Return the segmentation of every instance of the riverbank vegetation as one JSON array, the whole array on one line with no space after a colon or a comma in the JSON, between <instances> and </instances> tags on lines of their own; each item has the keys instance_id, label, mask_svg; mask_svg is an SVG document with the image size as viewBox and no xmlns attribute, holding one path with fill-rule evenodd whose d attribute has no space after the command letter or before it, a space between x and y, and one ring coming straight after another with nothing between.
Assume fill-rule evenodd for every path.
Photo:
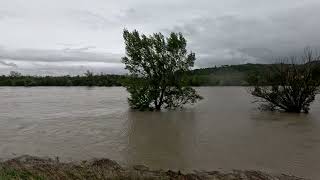
<instances>
[{"instance_id":1,"label":"riverbank vegetation","mask_svg":"<svg viewBox=\"0 0 320 180\"><path fill-rule=\"evenodd\" d=\"M89 71L83 75L73 76L35 76L23 75L18 72L11 72L10 75L4 76L5 75L0 76L0 86L121 86L123 81L128 77L122 75L98 74L94 74Z\"/></svg>"},{"instance_id":2,"label":"riverbank vegetation","mask_svg":"<svg viewBox=\"0 0 320 180\"><path fill-rule=\"evenodd\" d=\"M190 86L250 86L254 85L257 76L261 76L267 73L267 71L272 69L272 66L276 66L278 64L242 64L238 65L225 65L217 67L206 68L190 70L183 79L183 83ZM114 86L122 86L126 81L130 80L127 75L105 74L101 73L97 74L89 71L83 75L71 76L68 75L64 76L37 76L23 75L18 72L13 71L8 75L4 75L0 76L0 86L107 86L105 87ZM315 69L313 73L313 77L320 80L320 61L315 61L314 63Z\"/></svg>"},{"instance_id":3,"label":"riverbank vegetation","mask_svg":"<svg viewBox=\"0 0 320 180\"><path fill-rule=\"evenodd\" d=\"M164 180L178 179L185 180L198 180L202 179L213 180L250 180L254 179L273 180L275 179L280 180L305 180L300 178L289 175L281 174L270 174L258 171L248 171L234 170L230 172L210 171L204 171L189 173L183 173L179 171L163 170L152 170L145 166L141 165L137 165L130 167L122 167L117 162L107 159L100 159L85 161L78 163L66 163L61 162L57 159L54 160L49 158L41 158L29 156L21 156L4 162L0 162L0 180L21 180L19 179L27 180L59 180L63 179L78 180L94 179L99 180L123 180L149 180L153 179Z\"/></svg>"},{"instance_id":4,"label":"riverbank vegetation","mask_svg":"<svg viewBox=\"0 0 320 180\"><path fill-rule=\"evenodd\" d=\"M315 96L319 93L319 89L320 81L316 74L316 70L317 60L319 60L319 57L314 55L311 49L305 49L305 55L300 58L294 57L290 57L284 58L279 60L279 64L271 66L267 71L259 76L257 75L251 79L254 85L254 88L252 88L251 93L253 96L258 97L258 102L262 102L265 109L272 110L282 110L288 112L300 113L301 111L307 113L309 112L309 108L311 103L315 100Z\"/></svg>"}]
</instances>

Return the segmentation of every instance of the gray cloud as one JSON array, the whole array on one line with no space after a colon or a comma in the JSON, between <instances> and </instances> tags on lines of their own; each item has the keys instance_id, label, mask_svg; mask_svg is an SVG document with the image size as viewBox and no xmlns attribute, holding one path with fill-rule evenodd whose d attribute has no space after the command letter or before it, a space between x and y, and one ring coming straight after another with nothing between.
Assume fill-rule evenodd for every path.
<instances>
[{"instance_id":1,"label":"gray cloud","mask_svg":"<svg viewBox=\"0 0 320 180\"><path fill-rule=\"evenodd\" d=\"M95 30L96 29L106 29L115 24L113 21L102 15L97 13L85 10L71 10L67 12L67 16L75 22L80 23L80 24Z\"/></svg>"},{"instance_id":2,"label":"gray cloud","mask_svg":"<svg viewBox=\"0 0 320 180\"><path fill-rule=\"evenodd\" d=\"M12 62L8 62L0 60L0 65L2 65L12 67L18 67L17 64L16 64Z\"/></svg>"},{"instance_id":3,"label":"gray cloud","mask_svg":"<svg viewBox=\"0 0 320 180\"><path fill-rule=\"evenodd\" d=\"M82 69L92 68L98 71L123 72L123 66L120 62L120 58L124 52L124 45L122 37L122 28L135 29L147 34L158 32L168 33L172 31L181 32L187 37L189 49L194 51L197 56L196 67L203 67L226 64L250 63L267 63L274 62L274 57L299 54L305 46L309 46L320 49L320 23L318 19L320 15L320 2L316 0L271 0L267 1L239 0L218 1L206 0L195 1L191 0L167 0L157 1L141 0L137 1L127 0L112 0L108 1L100 0L85 1L71 0L30 0L21 7L21 0L1 0L0 5L0 44L4 47L0 49L1 73L13 68L29 73L71 73L82 72Z\"/></svg>"},{"instance_id":4,"label":"gray cloud","mask_svg":"<svg viewBox=\"0 0 320 180\"><path fill-rule=\"evenodd\" d=\"M95 46L84 46L86 47L74 48L66 48L62 50L64 51L71 52L74 51L72 52L77 52L81 51L79 52L85 51L96 48Z\"/></svg>"},{"instance_id":5,"label":"gray cloud","mask_svg":"<svg viewBox=\"0 0 320 180\"><path fill-rule=\"evenodd\" d=\"M318 33L320 30L320 24L317 20L320 13L316 10L320 8L320 4L314 4L291 9L266 16L261 17L234 15L228 15L216 17L203 17L191 20L179 26L169 29L165 29L166 32L175 31L183 32L187 36L190 41L190 47L200 54L199 60L199 64L203 66L209 66L214 64L243 63L252 61L260 63L269 63L274 61L274 57L287 55L298 54L307 46L318 48L320 44L320 37ZM201 54L206 54L205 58L201 58Z\"/></svg>"},{"instance_id":6,"label":"gray cloud","mask_svg":"<svg viewBox=\"0 0 320 180\"><path fill-rule=\"evenodd\" d=\"M12 50L0 49L0 59L5 59L17 61L27 61L31 62L35 61L48 62L63 62L67 61L74 62L97 62L116 63L120 63L121 55L117 54L105 53L98 53L86 51L93 48L91 45L86 47L78 48L67 48L59 50L51 50L29 49L24 49Z\"/></svg>"},{"instance_id":7,"label":"gray cloud","mask_svg":"<svg viewBox=\"0 0 320 180\"><path fill-rule=\"evenodd\" d=\"M123 66L120 62L121 55L117 54L100 53L94 52L90 52L90 50L94 50L95 46L85 46L87 47L71 48L66 48L59 50L50 50L28 49L8 50L0 47L0 65L6 66L1 68L0 69L0 74L9 74L11 70L18 71L23 74L36 75L63 75L67 74L72 75L83 74L86 70L90 70L96 73L112 73L121 74L126 73Z\"/></svg>"},{"instance_id":8,"label":"gray cloud","mask_svg":"<svg viewBox=\"0 0 320 180\"><path fill-rule=\"evenodd\" d=\"M7 18L13 17L15 16L11 13L4 10L0 10L0 20Z\"/></svg>"},{"instance_id":9,"label":"gray cloud","mask_svg":"<svg viewBox=\"0 0 320 180\"><path fill-rule=\"evenodd\" d=\"M68 66L60 67L48 65L44 65L42 66L38 66L30 68L23 67L21 68L1 68L0 71L1 74L10 74L11 71L17 71L22 74L25 75L50 75L54 76L67 75L79 75L83 74L88 70L97 74L101 73L110 74L123 74L128 73L122 68L124 67L94 67L86 65L86 66L81 65L77 66Z\"/></svg>"}]
</instances>

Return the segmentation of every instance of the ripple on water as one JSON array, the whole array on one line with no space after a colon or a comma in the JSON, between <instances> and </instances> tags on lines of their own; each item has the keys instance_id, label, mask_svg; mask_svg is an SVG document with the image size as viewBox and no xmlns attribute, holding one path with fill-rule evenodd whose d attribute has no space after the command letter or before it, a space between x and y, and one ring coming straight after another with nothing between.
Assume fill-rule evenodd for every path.
<instances>
[{"instance_id":1,"label":"ripple on water","mask_svg":"<svg viewBox=\"0 0 320 180\"><path fill-rule=\"evenodd\" d=\"M199 103L181 110L161 112L137 112L128 110L127 94L124 88L102 88L60 87L23 88L1 87L0 92L0 158L4 159L25 154L41 156L59 156L61 160L82 160L97 157L104 157L131 164L144 164L152 168L169 168L186 170L195 169L211 170L220 168L225 169L259 169L278 172L284 172L314 178L319 177L320 157L320 107L319 99L312 105L310 114L296 114L261 112L256 109L256 105L251 103L253 99L247 93L244 87L206 87L196 89L205 99Z\"/></svg>"}]
</instances>

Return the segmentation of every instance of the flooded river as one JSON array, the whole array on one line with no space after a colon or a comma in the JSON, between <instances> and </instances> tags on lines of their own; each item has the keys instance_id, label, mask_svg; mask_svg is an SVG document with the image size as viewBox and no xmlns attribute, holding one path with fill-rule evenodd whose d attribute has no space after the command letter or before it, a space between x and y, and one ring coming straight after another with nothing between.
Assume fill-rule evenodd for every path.
<instances>
[{"instance_id":1,"label":"flooded river","mask_svg":"<svg viewBox=\"0 0 320 180\"><path fill-rule=\"evenodd\" d=\"M318 99L312 106L309 114L292 114L272 112L260 112L252 102L254 100L243 87L204 87L196 89L206 99L193 106L189 106L182 110L162 112L137 112L129 110L126 99L128 95L124 88L46 87L25 88L21 87L0 87L0 158L3 160L25 154L40 156L60 157L63 161L77 161L103 157L112 159L124 164L143 164L153 168L189 170L209 170L250 169L287 173L316 179L320 177L320 100Z\"/></svg>"}]
</instances>

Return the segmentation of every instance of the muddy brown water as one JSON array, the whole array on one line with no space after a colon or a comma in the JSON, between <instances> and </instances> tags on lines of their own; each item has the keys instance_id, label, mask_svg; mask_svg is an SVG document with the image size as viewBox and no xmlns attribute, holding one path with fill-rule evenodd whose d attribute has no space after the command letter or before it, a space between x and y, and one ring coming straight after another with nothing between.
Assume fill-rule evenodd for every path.
<instances>
[{"instance_id":1,"label":"muddy brown water","mask_svg":"<svg viewBox=\"0 0 320 180\"><path fill-rule=\"evenodd\" d=\"M315 179L320 178L320 98L313 104L309 114L292 114L272 112L260 112L252 102L253 98L247 93L247 89L242 87L202 87L197 89L205 99L193 106L189 106L182 110L162 112L137 112L129 110L126 100L128 95L124 88L115 87L109 88L63 87L36 87L32 88L12 87L0 87L0 158L3 160L25 154L40 156L60 157L62 161L77 161L95 158L109 158L126 165L135 164L143 164L155 169L171 169L187 171L192 170L214 170L251 169L292 174Z\"/></svg>"}]
</instances>

